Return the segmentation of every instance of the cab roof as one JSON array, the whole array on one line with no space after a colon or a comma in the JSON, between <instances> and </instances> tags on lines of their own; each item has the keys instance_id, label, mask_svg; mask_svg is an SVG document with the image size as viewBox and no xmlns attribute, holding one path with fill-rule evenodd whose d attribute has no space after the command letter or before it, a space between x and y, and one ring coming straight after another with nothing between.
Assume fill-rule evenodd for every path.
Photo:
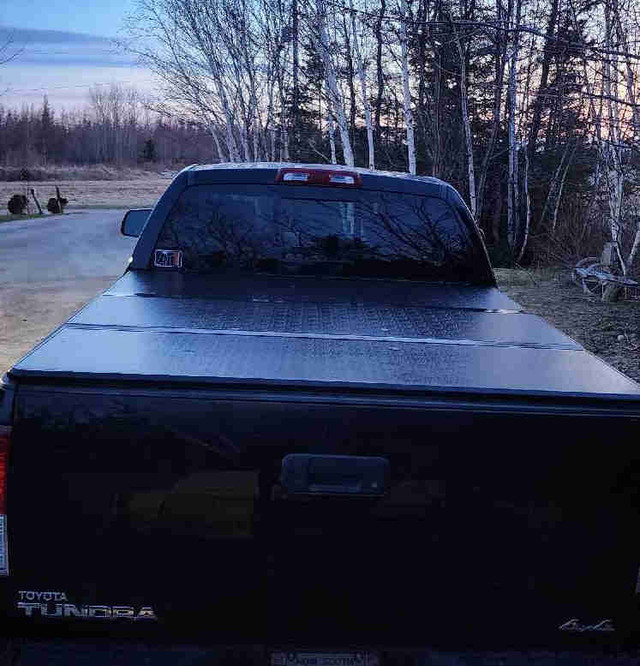
<instances>
[{"instance_id":1,"label":"cab roof","mask_svg":"<svg viewBox=\"0 0 640 666\"><path fill-rule=\"evenodd\" d=\"M180 172L186 175L188 186L211 183L238 183L273 184L279 171L283 169L291 169L302 170L306 168L315 171L345 172L359 174L361 181L361 189L388 191L438 196L458 205L467 208L458 192L449 184L435 177L395 172L371 170L359 167L350 167L342 165L281 162L254 162L250 163L225 163L202 165L193 165Z\"/></svg>"}]
</instances>

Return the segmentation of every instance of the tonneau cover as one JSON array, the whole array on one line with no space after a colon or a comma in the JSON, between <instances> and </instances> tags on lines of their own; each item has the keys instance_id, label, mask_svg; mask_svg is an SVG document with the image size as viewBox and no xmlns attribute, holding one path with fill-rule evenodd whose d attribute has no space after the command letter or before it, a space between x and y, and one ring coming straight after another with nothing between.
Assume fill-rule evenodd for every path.
<instances>
[{"instance_id":1,"label":"tonneau cover","mask_svg":"<svg viewBox=\"0 0 640 666\"><path fill-rule=\"evenodd\" d=\"M104 294L93 301L11 369L11 375L22 379L53 377L90 380L150 380L160 382L303 384L317 386L379 387L406 390L448 390L493 393L586 395L640 400L640 386L589 353L541 319L525 312L496 288L375 280L266 277L231 278L164 272L129 272Z\"/></svg>"}]
</instances>

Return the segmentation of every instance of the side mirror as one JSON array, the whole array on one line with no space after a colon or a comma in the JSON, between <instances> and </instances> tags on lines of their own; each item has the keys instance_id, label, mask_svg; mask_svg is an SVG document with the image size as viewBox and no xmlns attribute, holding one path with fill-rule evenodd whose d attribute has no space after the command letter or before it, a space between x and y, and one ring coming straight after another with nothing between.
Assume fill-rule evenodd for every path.
<instances>
[{"instance_id":1,"label":"side mirror","mask_svg":"<svg viewBox=\"0 0 640 666\"><path fill-rule=\"evenodd\" d=\"M134 237L139 237L148 219L152 209L133 209L126 212L121 224L121 234L125 236Z\"/></svg>"}]
</instances>

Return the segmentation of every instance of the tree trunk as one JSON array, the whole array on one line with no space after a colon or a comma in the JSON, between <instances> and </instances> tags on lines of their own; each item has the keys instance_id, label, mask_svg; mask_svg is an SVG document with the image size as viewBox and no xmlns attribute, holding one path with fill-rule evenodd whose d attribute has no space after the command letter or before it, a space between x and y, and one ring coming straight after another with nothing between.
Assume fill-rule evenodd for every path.
<instances>
[{"instance_id":1,"label":"tree trunk","mask_svg":"<svg viewBox=\"0 0 640 666\"><path fill-rule=\"evenodd\" d=\"M435 177L440 177L442 172L442 160L441 111L442 77L442 55L439 50L435 55L434 95L433 108L433 158L432 175Z\"/></svg>"},{"instance_id":2,"label":"tree trunk","mask_svg":"<svg viewBox=\"0 0 640 666\"><path fill-rule=\"evenodd\" d=\"M378 141L380 141L381 135L381 112L384 84L384 77L382 55L382 23L386 8L386 0L380 0L380 12L377 19L375 28L376 44L376 62L377 84L377 92L375 108L375 130Z\"/></svg>"},{"instance_id":3,"label":"tree trunk","mask_svg":"<svg viewBox=\"0 0 640 666\"><path fill-rule=\"evenodd\" d=\"M504 79L506 47L506 36L504 31L497 31L496 36L495 79L494 102L490 137L482 161L478 178L477 199L477 218L479 221L483 213L485 194L485 190L490 161L493 156L500 127L502 103L502 90ZM497 0L496 5L497 20L502 21L501 1Z\"/></svg>"},{"instance_id":4,"label":"tree trunk","mask_svg":"<svg viewBox=\"0 0 640 666\"><path fill-rule=\"evenodd\" d=\"M620 150L620 130L617 104L613 101L618 98L618 57L612 54L605 57L603 68L603 91L607 102L607 139L604 145L604 153L606 161L606 168L605 172L608 192L609 212L609 223L611 238L617 251L622 271L625 275L627 267L620 254L619 243L624 178ZM605 3L604 9L606 49L611 52L618 46L614 43L615 19L617 5L614 0L615 7L612 9L611 3ZM621 290L619 286L609 283L605 288L602 295L602 300L609 302L617 300Z\"/></svg>"},{"instance_id":5,"label":"tree trunk","mask_svg":"<svg viewBox=\"0 0 640 666\"><path fill-rule=\"evenodd\" d=\"M616 56L612 55L605 58L603 70L603 90L607 101L608 119L607 138L604 149L607 166L605 173L607 181L609 197L609 224L612 242L618 243L619 238L623 191L623 176L619 144L620 140L619 121L617 105L612 101L618 97L618 60ZM611 6L607 3L604 8L606 44L608 50L612 50L615 46L613 40L614 27Z\"/></svg>"},{"instance_id":6,"label":"tree trunk","mask_svg":"<svg viewBox=\"0 0 640 666\"><path fill-rule=\"evenodd\" d=\"M292 55L293 59L292 86L292 123L296 148L299 144L300 117L299 110L300 103L299 84L299 23L298 0L292 0L292 38L293 42Z\"/></svg>"},{"instance_id":7,"label":"tree trunk","mask_svg":"<svg viewBox=\"0 0 640 666\"><path fill-rule=\"evenodd\" d=\"M529 136L527 149L529 154L529 158L532 159L535 153L537 140L540 129L544 100L544 96L548 83L549 72L553 55L555 44L553 37L555 32L558 15L558 10L559 0L551 0L551 4L549 18L545 34L545 39L543 53L542 67L540 77L540 81L534 103L533 114Z\"/></svg>"},{"instance_id":8,"label":"tree trunk","mask_svg":"<svg viewBox=\"0 0 640 666\"><path fill-rule=\"evenodd\" d=\"M516 263L520 263L522 260L528 244L531 224L531 212L529 188L528 186L529 170L530 161L528 152L525 146L524 155L525 166L524 173L524 179L525 213L525 222Z\"/></svg>"},{"instance_id":9,"label":"tree trunk","mask_svg":"<svg viewBox=\"0 0 640 666\"><path fill-rule=\"evenodd\" d=\"M343 29L346 51L347 77L347 84L349 89L350 121L349 125L352 142L355 142L356 120L356 95L354 82L355 78L355 74L350 40L349 29L347 25L347 19L345 14L343 14Z\"/></svg>"},{"instance_id":10,"label":"tree trunk","mask_svg":"<svg viewBox=\"0 0 640 666\"><path fill-rule=\"evenodd\" d=\"M564 163L554 188L555 189L553 203L553 208L551 218L551 231L552 235L555 235L557 224L557 219L560 201L561 201L567 174L577 148L578 141L576 140L570 153L568 155L569 143L565 150L561 164Z\"/></svg>"},{"instance_id":11,"label":"tree trunk","mask_svg":"<svg viewBox=\"0 0 640 666\"><path fill-rule=\"evenodd\" d=\"M283 127L282 134L282 144L283 158L285 162L290 162L290 156L289 133L286 127Z\"/></svg>"},{"instance_id":12,"label":"tree trunk","mask_svg":"<svg viewBox=\"0 0 640 666\"><path fill-rule=\"evenodd\" d=\"M220 142L218 135L217 130L213 122L209 127L217 153L219 162L224 162L225 160Z\"/></svg>"},{"instance_id":13,"label":"tree trunk","mask_svg":"<svg viewBox=\"0 0 640 666\"><path fill-rule=\"evenodd\" d=\"M319 34L319 46L324 66L324 71L328 97L335 112L342 145L345 164L349 166L354 166L354 158L342 96L338 87L336 73L332 60L329 48L329 41L326 29L326 9L323 0L316 0L317 25Z\"/></svg>"},{"instance_id":14,"label":"tree trunk","mask_svg":"<svg viewBox=\"0 0 640 666\"><path fill-rule=\"evenodd\" d=\"M366 70L360 47L357 31L355 13L353 6L353 0L350 0L351 20L351 25L353 37L353 41L359 75L362 101L364 109L368 148L368 168L375 171L375 157L373 131L370 106L367 91Z\"/></svg>"},{"instance_id":15,"label":"tree trunk","mask_svg":"<svg viewBox=\"0 0 640 666\"><path fill-rule=\"evenodd\" d=\"M234 123L234 117L228 99L218 64L212 54L208 54L208 59L209 71L215 86L225 119L225 138L230 159L231 162L237 162L241 161L234 135L233 129Z\"/></svg>"},{"instance_id":16,"label":"tree trunk","mask_svg":"<svg viewBox=\"0 0 640 666\"><path fill-rule=\"evenodd\" d=\"M509 115L508 122L508 148L509 152L508 171L508 193L507 202L508 218L507 222L508 234L508 244L515 256L515 245L518 226L518 203L517 199L518 187L518 147L515 136L516 92L516 72L517 50L515 43L516 36L514 34L510 63L508 98Z\"/></svg>"},{"instance_id":17,"label":"tree trunk","mask_svg":"<svg viewBox=\"0 0 640 666\"><path fill-rule=\"evenodd\" d=\"M327 108L327 116L329 139L330 143L331 161L332 164L337 164L335 134L334 121L333 116L330 105L328 103Z\"/></svg>"},{"instance_id":18,"label":"tree trunk","mask_svg":"<svg viewBox=\"0 0 640 666\"><path fill-rule=\"evenodd\" d=\"M508 127L509 163L508 190L508 242L514 261L519 254L516 246L519 230L520 219L519 210L519 180L518 176L519 150L519 145L516 139L515 127L517 108L517 94L516 81L519 39L519 33L516 29L512 34L512 43L510 57L508 100L509 114ZM521 0L515 0L516 4L514 26L519 26L522 6ZM511 8L510 21L513 15L513 8Z\"/></svg>"},{"instance_id":19,"label":"tree trunk","mask_svg":"<svg viewBox=\"0 0 640 666\"><path fill-rule=\"evenodd\" d=\"M640 216L636 218L637 226L633 244L625 263L626 274L633 274L633 266L637 255L640 250Z\"/></svg>"},{"instance_id":20,"label":"tree trunk","mask_svg":"<svg viewBox=\"0 0 640 666\"><path fill-rule=\"evenodd\" d=\"M468 111L466 60L467 55L460 40L460 37L454 23L452 23L453 29L455 36L460 62L460 91L461 113L465 139L465 149L467 164L467 169L470 209L475 220L478 216L475 183L475 170L472 138Z\"/></svg>"},{"instance_id":21,"label":"tree trunk","mask_svg":"<svg viewBox=\"0 0 640 666\"><path fill-rule=\"evenodd\" d=\"M408 9L407 0L401 0L400 42L402 58L401 62L402 70L403 100L404 116L406 128L408 160L409 174L416 175L416 161L415 148L414 129L411 105L411 98L409 80L408 45L407 29L408 13Z\"/></svg>"}]
</instances>

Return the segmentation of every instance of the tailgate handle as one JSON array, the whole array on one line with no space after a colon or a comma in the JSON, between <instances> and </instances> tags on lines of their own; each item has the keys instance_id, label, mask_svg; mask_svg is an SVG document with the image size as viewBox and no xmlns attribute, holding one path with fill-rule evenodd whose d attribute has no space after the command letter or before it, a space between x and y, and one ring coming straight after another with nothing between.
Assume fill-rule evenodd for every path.
<instances>
[{"instance_id":1,"label":"tailgate handle","mask_svg":"<svg viewBox=\"0 0 640 666\"><path fill-rule=\"evenodd\" d=\"M301 454L289 454L283 458L282 463L280 482L287 494L381 496L386 492L389 476L389 463L385 458L377 457Z\"/></svg>"}]
</instances>

